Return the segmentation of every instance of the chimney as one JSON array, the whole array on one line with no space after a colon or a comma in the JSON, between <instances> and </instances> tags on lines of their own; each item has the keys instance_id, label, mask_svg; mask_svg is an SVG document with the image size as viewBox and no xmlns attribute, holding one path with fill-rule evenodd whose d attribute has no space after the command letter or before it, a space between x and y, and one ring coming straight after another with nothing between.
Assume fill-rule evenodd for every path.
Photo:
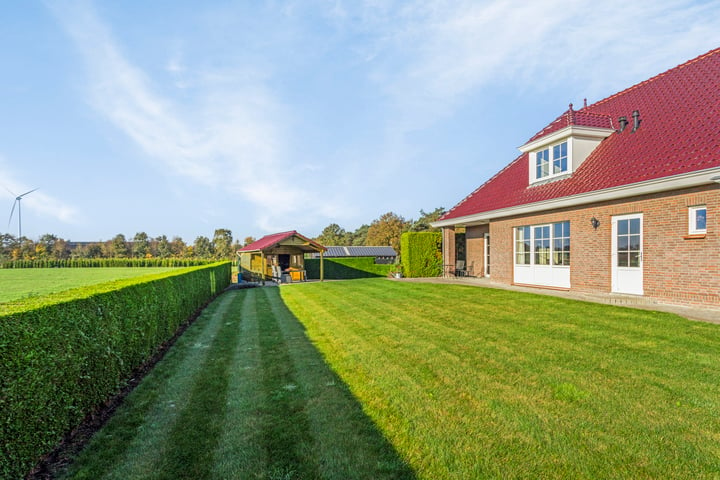
<instances>
[{"instance_id":1,"label":"chimney","mask_svg":"<svg viewBox=\"0 0 720 480\"><path fill-rule=\"evenodd\" d=\"M622 133L627 126L628 122L627 118L626 116L623 116L619 117L619 129L615 131L618 133Z\"/></svg>"},{"instance_id":2,"label":"chimney","mask_svg":"<svg viewBox=\"0 0 720 480\"><path fill-rule=\"evenodd\" d=\"M631 132L633 133L638 130L639 127L641 122L639 110L634 110L632 114L633 120L633 128Z\"/></svg>"}]
</instances>

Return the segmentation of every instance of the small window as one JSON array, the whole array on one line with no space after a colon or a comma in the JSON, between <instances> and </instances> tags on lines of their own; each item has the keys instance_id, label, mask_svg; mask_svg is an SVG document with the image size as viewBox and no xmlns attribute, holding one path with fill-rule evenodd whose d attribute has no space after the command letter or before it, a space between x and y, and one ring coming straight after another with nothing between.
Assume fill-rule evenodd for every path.
<instances>
[{"instance_id":1,"label":"small window","mask_svg":"<svg viewBox=\"0 0 720 480\"><path fill-rule=\"evenodd\" d=\"M706 206L697 206L689 208L689 235L705 234L707 230L706 229Z\"/></svg>"},{"instance_id":2,"label":"small window","mask_svg":"<svg viewBox=\"0 0 720 480\"><path fill-rule=\"evenodd\" d=\"M566 141L555 145L535 152L535 180L538 180L564 174L569 171L568 164L568 142Z\"/></svg>"},{"instance_id":3,"label":"small window","mask_svg":"<svg viewBox=\"0 0 720 480\"><path fill-rule=\"evenodd\" d=\"M550 173L549 166L550 164L549 149L544 149L536 153L536 178L540 179L549 175Z\"/></svg>"},{"instance_id":4,"label":"small window","mask_svg":"<svg viewBox=\"0 0 720 480\"><path fill-rule=\"evenodd\" d=\"M559 174L567 171L567 141L553 147L553 174Z\"/></svg>"}]
</instances>

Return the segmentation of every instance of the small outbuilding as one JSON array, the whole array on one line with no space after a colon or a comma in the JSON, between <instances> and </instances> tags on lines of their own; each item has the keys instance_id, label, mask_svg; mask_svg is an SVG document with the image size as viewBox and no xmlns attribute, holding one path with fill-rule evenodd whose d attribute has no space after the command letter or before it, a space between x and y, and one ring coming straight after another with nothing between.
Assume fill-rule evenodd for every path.
<instances>
[{"instance_id":1,"label":"small outbuilding","mask_svg":"<svg viewBox=\"0 0 720 480\"><path fill-rule=\"evenodd\" d=\"M293 230L293 231L284 232L268 235L238 250L239 262L239 276L245 279L258 279L262 281L271 279L278 282L299 281L306 280L304 259L306 254L317 254L320 258L320 280L324 280L323 256L327 249L322 245L304 236Z\"/></svg>"}]
</instances>

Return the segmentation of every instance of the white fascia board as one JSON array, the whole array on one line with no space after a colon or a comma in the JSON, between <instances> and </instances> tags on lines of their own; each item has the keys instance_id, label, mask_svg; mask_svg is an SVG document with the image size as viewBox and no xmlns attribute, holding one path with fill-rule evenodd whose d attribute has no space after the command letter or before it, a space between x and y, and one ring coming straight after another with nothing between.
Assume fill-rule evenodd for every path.
<instances>
[{"instance_id":1,"label":"white fascia board","mask_svg":"<svg viewBox=\"0 0 720 480\"><path fill-rule=\"evenodd\" d=\"M580 126L572 125L542 137L518 147L519 150L524 153L532 151L546 145L552 144L569 137L586 138L595 138L600 140L606 138L616 131L615 130L605 128Z\"/></svg>"},{"instance_id":2,"label":"white fascia board","mask_svg":"<svg viewBox=\"0 0 720 480\"><path fill-rule=\"evenodd\" d=\"M649 194L682 189L719 182L713 177L718 177L720 173L720 167L715 167L710 169L651 180L628 185L593 191L570 196L495 210L431 223L435 228L459 225L474 225L485 224L492 220L509 216L522 215L613 200Z\"/></svg>"}]
</instances>

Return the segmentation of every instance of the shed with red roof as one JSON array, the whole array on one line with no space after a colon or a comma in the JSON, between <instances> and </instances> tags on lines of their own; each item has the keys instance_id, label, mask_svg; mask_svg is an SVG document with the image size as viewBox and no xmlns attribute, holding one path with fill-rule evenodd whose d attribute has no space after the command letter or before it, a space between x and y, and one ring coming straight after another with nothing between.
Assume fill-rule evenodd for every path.
<instances>
[{"instance_id":1,"label":"shed with red roof","mask_svg":"<svg viewBox=\"0 0 720 480\"><path fill-rule=\"evenodd\" d=\"M322 282L324 276L323 261L323 254L327 249L322 245L294 231L277 233L265 236L247 245L238 251L240 271L240 277L247 278L273 279L279 282L285 280L305 280L304 258L306 253L320 253L320 278Z\"/></svg>"},{"instance_id":2,"label":"shed with red roof","mask_svg":"<svg viewBox=\"0 0 720 480\"><path fill-rule=\"evenodd\" d=\"M576 110L572 106L526 142L517 158L452 208L433 225L443 228L444 264L452 265L462 260L476 275L487 276L504 283L623 295L636 295L673 303L720 306L720 56L719 48L598 102Z\"/></svg>"}]
</instances>

